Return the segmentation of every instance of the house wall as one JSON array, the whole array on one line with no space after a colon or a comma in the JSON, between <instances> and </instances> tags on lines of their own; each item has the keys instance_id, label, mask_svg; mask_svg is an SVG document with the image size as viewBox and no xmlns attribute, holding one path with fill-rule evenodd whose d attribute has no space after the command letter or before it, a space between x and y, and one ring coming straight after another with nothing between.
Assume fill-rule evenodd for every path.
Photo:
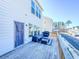
<instances>
[{"instance_id":1,"label":"house wall","mask_svg":"<svg viewBox=\"0 0 79 59\"><path fill-rule=\"evenodd\" d=\"M34 25L37 25L39 28L41 19L37 18L36 16L31 13L31 0L0 0L0 56L8 52L13 50L14 49L15 39L15 25L14 27L15 24L14 23L15 21L24 23L24 44L30 42L31 40L31 38L29 38L29 28L28 24L30 23Z\"/></svg>"}]
</instances>

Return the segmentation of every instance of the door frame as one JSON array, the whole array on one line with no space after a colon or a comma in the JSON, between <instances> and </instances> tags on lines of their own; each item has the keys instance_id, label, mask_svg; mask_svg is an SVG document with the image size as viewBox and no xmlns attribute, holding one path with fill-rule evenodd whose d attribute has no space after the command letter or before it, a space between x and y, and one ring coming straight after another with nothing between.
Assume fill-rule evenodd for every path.
<instances>
[{"instance_id":1,"label":"door frame","mask_svg":"<svg viewBox=\"0 0 79 59\"><path fill-rule=\"evenodd\" d=\"M23 44L24 44L24 30L23 31L23 43L17 46L16 45L16 23L20 23L23 24L23 26L25 25L24 24L23 22L15 21L14 22L14 48L18 47ZM23 29L25 28L23 27Z\"/></svg>"}]
</instances>

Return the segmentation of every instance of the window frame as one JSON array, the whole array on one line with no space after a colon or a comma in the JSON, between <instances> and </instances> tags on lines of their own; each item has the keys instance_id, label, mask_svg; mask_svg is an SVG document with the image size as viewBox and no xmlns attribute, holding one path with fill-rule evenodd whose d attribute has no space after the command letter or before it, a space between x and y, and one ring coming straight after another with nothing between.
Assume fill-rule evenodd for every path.
<instances>
[{"instance_id":1,"label":"window frame","mask_svg":"<svg viewBox=\"0 0 79 59\"><path fill-rule=\"evenodd\" d=\"M41 12L39 8L39 18L41 18Z\"/></svg>"},{"instance_id":2,"label":"window frame","mask_svg":"<svg viewBox=\"0 0 79 59\"><path fill-rule=\"evenodd\" d=\"M35 2L32 0L31 1L31 13L34 14L35 14L35 8L36 10L35 6Z\"/></svg>"},{"instance_id":3,"label":"window frame","mask_svg":"<svg viewBox=\"0 0 79 59\"><path fill-rule=\"evenodd\" d=\"M36 8L36 16L39 17L39 9L37 5Z\"/></svg>"}]
</instances>

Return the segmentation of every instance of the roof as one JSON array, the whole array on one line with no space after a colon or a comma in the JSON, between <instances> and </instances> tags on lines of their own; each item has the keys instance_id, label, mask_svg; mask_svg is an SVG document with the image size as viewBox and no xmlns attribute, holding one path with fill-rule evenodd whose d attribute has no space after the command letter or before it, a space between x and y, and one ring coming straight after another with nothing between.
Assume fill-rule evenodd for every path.
<instances>
[{"instance_id":1,"label":"roof","mask_svg":"<svg viewBox=\"0 0 79 59\"><path fill-rule=\"evenodd\" d=\"M37 4L38 4L42 11L44 9L42 7L37 0L35 0Z\"/></svg>"}]
</instances>

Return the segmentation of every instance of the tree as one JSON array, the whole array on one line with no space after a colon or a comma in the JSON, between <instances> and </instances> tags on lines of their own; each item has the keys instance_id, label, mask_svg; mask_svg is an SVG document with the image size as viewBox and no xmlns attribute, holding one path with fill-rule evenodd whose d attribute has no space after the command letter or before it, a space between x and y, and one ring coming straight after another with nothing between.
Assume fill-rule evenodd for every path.
<instances>
[{"instance_id":1,"label":"tree","mask_svg":"<svg viewBox=\"0 0 79 59\"><path fill-rule=\"evenodd\" d=\"M66 23L62 22L62 26L65 26L65 24Z\"/></svg>"},{"instance_id":2,"label":"tree","mask_svg":"<svg viewBox=\"0 0 79 59\"><path fill-rule=\"evenodd\" d=\"M77 29L79 29L79 26L76 26Z\"/></svg>"},{"instance_id":3,"label":"tree","mask_svg":"<svg viewBox=\"0 0 79 59\"><path fill-rule=\"evenodd\" d=\"M69 19L66 23L67 27L68 26L73 23L72 22L71 19L70 21Z\"/></svg>"}]
</instances>

